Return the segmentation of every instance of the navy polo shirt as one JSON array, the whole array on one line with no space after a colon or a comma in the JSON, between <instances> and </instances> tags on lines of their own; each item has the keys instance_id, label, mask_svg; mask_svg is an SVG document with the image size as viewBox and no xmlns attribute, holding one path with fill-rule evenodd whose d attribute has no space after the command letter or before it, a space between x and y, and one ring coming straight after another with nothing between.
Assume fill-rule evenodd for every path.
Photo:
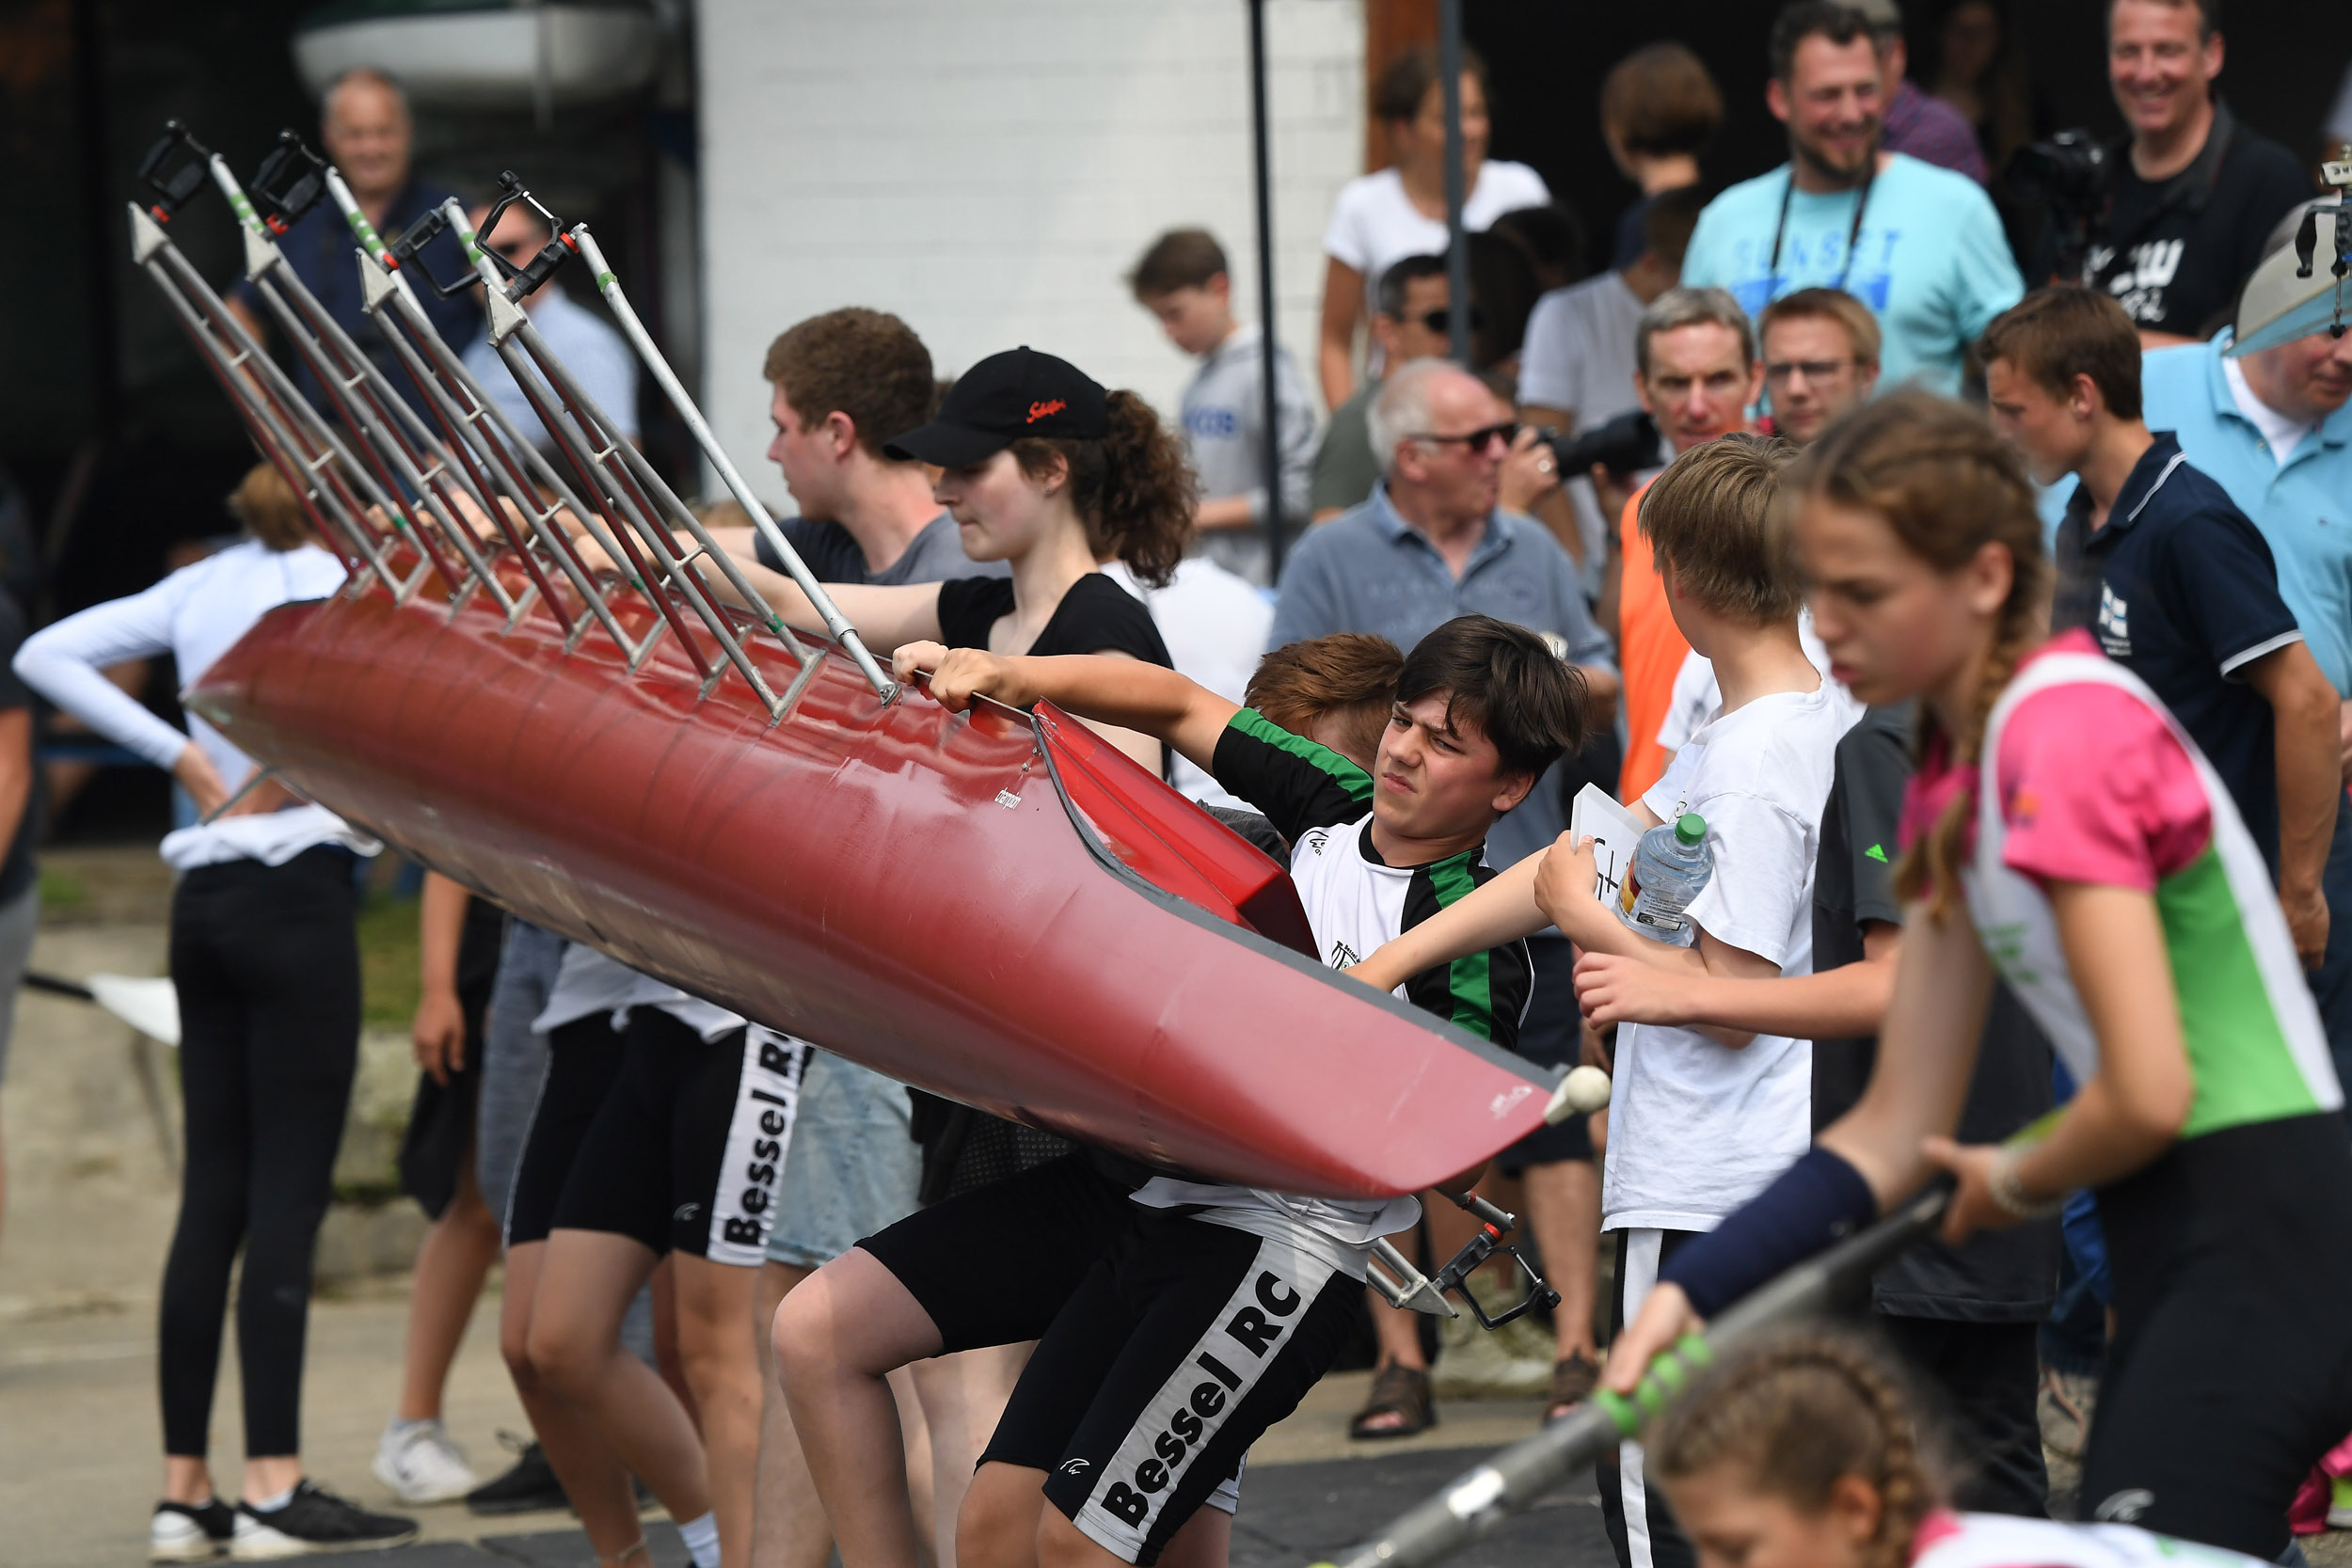
<instances>
[{"instance_id":1,"label":"navy polo shirt","mask_svg":"<svg viewBox=\"0 0 2352 1568\"><path fill-rule=\"evenodd\" d=\"M429 414L421 394L363 307L358 244L339 208L325 198L309 210L278 242L293 272L407 402L421 413ZM439 298L423 277L412 277L412 287L429 319L451 348L460 354L485 331L485 309L479 289L469 289L450 299ZM452 194L411 179L389 205L379 232L387 245ZM444 231L423 249L421 261L446 281L471 273L453 237ZM293 365L296 387L316 407L332 417L332 405L307 365L289 349L282 358ZM238 291L255 311L275 325L246 282Z\"/></svg>"},{"instance_id":2,"label":"navy polo shirt","mask_svg":"<svg viewBox=\"0 0 2352 1568\"><path fill-rule=\"evenodd\" d=\"M2264 537L2216 482L2187 462L2173 433L2159 433L2128 476L2104 526L2090 531L2089 493L2078 487L2067 506L2057 539L2058 580L2053 613L2053 631L2088 627L2108 655L2142 679L2169 707L2214 766L2276 874L2279 829L2273 710L2264 695L2243 682L2244 666L2303 637L2279 591L2273 554Z\"/></svg>"}]
</instances>

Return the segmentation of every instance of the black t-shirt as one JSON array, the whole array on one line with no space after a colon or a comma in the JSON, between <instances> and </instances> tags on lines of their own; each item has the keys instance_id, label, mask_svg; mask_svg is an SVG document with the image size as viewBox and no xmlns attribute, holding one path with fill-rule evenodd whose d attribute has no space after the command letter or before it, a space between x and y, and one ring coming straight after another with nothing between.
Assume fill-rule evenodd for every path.
<instances>
[{"instance_id":1,"label":"black t-shirt","mask_svg":"<svg viewBox=\"0 0 2352 1568\"><path fill-rule=\"evenodd\" d=\"M1055 1159L1073 1147L1057 1136L913 1090L914 1100L914 1138L925 1148L919 1199L928 1204ZM1026 654L1043 656L1123 652L1151 664L1173 665L1147 607L1106 577L1092 572L1073 582ZM986 648L993 623L1015 609L1009 578L965 577L942 581L937 604L943 642L951 647ZM1098 1167L1139 1185L1144 1167L1104 1151L1090 1150Z\"/></svg>"},{"instance_id":2,"label":"black t-shirt","mask_svg":"<svg viewBox=\"0 0 2352 1568\"><path fill-rule=\"evenodd\" d=\"M1903 794L1912 770L1908 741L1913 711L1908 704L1872 709L1842 738L1836 751L1835 778L1821 823L1813 910L1813 964L1817 974L1864 958L1864 928L1872 921L1899 926L1902 912L1890 885ZM1974 1322L2026 1322L2041 1319L2053 1301L2058 1241L2055 1220L1980 1233L1957 1249L1925 1241L1877 1275L1873 1304L1888 1315ZM1996 982L1975 1072L1956 1136L1963 1143L1997 1142L2049 1109L2053 1101L2049 1043L2006 988ZM1814 1041L1813 1116L1816 1133L1846 1114L1860 1099L1875 1064L1875 1037Z\"/></svg>"},{"instance_id":3,"label":"black t-shirt","mask_svg":"<svg viewBox=\"0 0 2352 1568\"><path fill-rule=\"evenodd\" d=\"M2180 721L2227 785L2246 825L2275 872L2279 834L2274 715L2270 704L2244 679L2244 666L2299 638L2296 621L2279 593L2273 552L2263 536L2214 480L2184 460L2175 436L2161 432L2129 474L2104 526L2089 531L2090 496L2078 486L2061 523L2057 545L2058 581L2053 608L2053 631L2089 628L2106 654L2143 680Z\"/></svg>"},{"instance_id":4,"label":"black t-shirt","mask_svg":"<svg viewBox=\"0 0 2352 1568\"><path fill-rule=\"evenodd\" d=\"M1025 654L1037 657L1120 652L1162 667L1172 667L1172 660L1147 607L1108 577L1091 572L1073 583ZM1014 611L1013 583L1006 578L961 578L942 582L937 605L943 642L951 647L987 648L993 623Z\"/></svg>"},{"instance_id":5,"label":"black t-shirt","mask_svg":"<svg viewBox=\"0 0 2352 1568\"><path fill-rule=\"evenodd\" d=\"M24 811L0 867L0 903L15 899L34 882L37 873L34 853L46 803L41 771L37 766L33 770ZM34 696L13 671L13 658L27 635L24 615L13 598L0 591L0 712L33 708Z\"/></svg>"},{"instance_id":6,"label":"black t-shirt","mask_svg":"<svg viewBox=\"0 0 2352 1568\"><path fill-rule=\"evenodd\" d=\"M2265 238L2288 210L2313 193L2302 164L2288 149L2235 122L2225 106L2217 105L2207 148L2219 147L2217 157L2201 157L2187 168L2162 182L2149 182L2134 172L2127 149L2116 152L2112 205L2085 261L2083 280L2115 293L2138 327L2201 339L2210 335L2234 307L2239 289L2260 261Z\"/></svg>"}]
</instances>

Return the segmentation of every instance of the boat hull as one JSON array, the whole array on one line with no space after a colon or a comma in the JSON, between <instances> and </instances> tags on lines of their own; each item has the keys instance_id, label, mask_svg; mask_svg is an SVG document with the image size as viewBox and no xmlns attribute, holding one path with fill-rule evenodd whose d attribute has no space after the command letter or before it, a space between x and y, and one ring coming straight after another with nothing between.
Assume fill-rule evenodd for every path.
<instances>
[{"instance_id":1,"label":"boat hull","mask_svg":"<svg viewBox=\"0 0 2352 1568\"><path fill-rule=\"evenodd\" d=\"M635 672L594 631L571 649L544 606L511 627L478 594L454 611L369 589L275 609L193 686L187 703L299 792L525 917L730 1008L933 1092L1160 1164L1251 1185L1340 1197L1411 1192L1476 1164L1539 1125L1554 1077L1213 911L1144 882L1064 800L1038 723L1009 710L950 716L918 692L884 707L844 658L824 659L776 721L736 675L706 685L673 635ZM792 686L795 665L764 637L750 646L776 691ZM642 630L649 612L635 600L623 618Z\"/></svg>"}]
</instances>

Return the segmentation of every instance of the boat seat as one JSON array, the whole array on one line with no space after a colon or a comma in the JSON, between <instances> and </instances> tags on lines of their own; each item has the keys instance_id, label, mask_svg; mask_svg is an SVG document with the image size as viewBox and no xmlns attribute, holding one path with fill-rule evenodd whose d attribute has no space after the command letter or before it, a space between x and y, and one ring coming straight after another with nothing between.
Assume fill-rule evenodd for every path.
<instances>
[{"instance_id":1,"label":"boat seat","mask_svg":"<svg viewBox=\"0 0 2352 1568\"><path fill-rule=\"evenodd\" d=\"M1320 955L1295 888L1285 869L1079 721L1042 701L1034 709L1037 729L1065 796L1091 822L1110 848L1129 869L1163 891L1311 958Z\"/></svg>"}]
</instances>

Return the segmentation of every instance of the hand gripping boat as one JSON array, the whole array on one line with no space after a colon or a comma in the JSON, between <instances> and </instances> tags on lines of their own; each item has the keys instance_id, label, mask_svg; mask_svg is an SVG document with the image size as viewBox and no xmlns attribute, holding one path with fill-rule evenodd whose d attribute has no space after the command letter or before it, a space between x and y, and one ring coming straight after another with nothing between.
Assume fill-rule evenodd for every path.
<instances>
[{"instance_id":1,"label":"hand gripping boat","mask_svg":"<svg viewBox=\"0 0 2352 1568\"><path fill-rule=\"evenodd\" d=\"M1338 1197L1407 1193L1470 1166L1540 1125L1559 1077L1325 968L1285 872L1066 715L983 706L960 717L888 682L820 592L830 641L814 645L776 618L550 354L514 303L567 255L584 257L648 366L701 437L708 434L644 334L585 228L561 226L542 260L505 277L450 212L489 301L493 341L548 426L564 473L533 452L433 335L405 289L416 232L387 248L358 222L372 307L428 399L435 429L406 409L285 268L271 239L289 220L286 147L254 179L259 214L219 163L176 130L153 158L192 157L233 198L262 299L336 400L342 429L311 414L160 230L170 203L134 213L139 253L274 461L355 569L344 592L274 610L193 685L186 701L281 782L517 913L749 1017L939 1094L1155 1162L1253 1185ZM567 512L635 581L591 570L559 522ZM710 440L705 451L758 525L774 527ZM727 578L749 611L723 603L705 563Z\"/></svg>"}]
</instances>

